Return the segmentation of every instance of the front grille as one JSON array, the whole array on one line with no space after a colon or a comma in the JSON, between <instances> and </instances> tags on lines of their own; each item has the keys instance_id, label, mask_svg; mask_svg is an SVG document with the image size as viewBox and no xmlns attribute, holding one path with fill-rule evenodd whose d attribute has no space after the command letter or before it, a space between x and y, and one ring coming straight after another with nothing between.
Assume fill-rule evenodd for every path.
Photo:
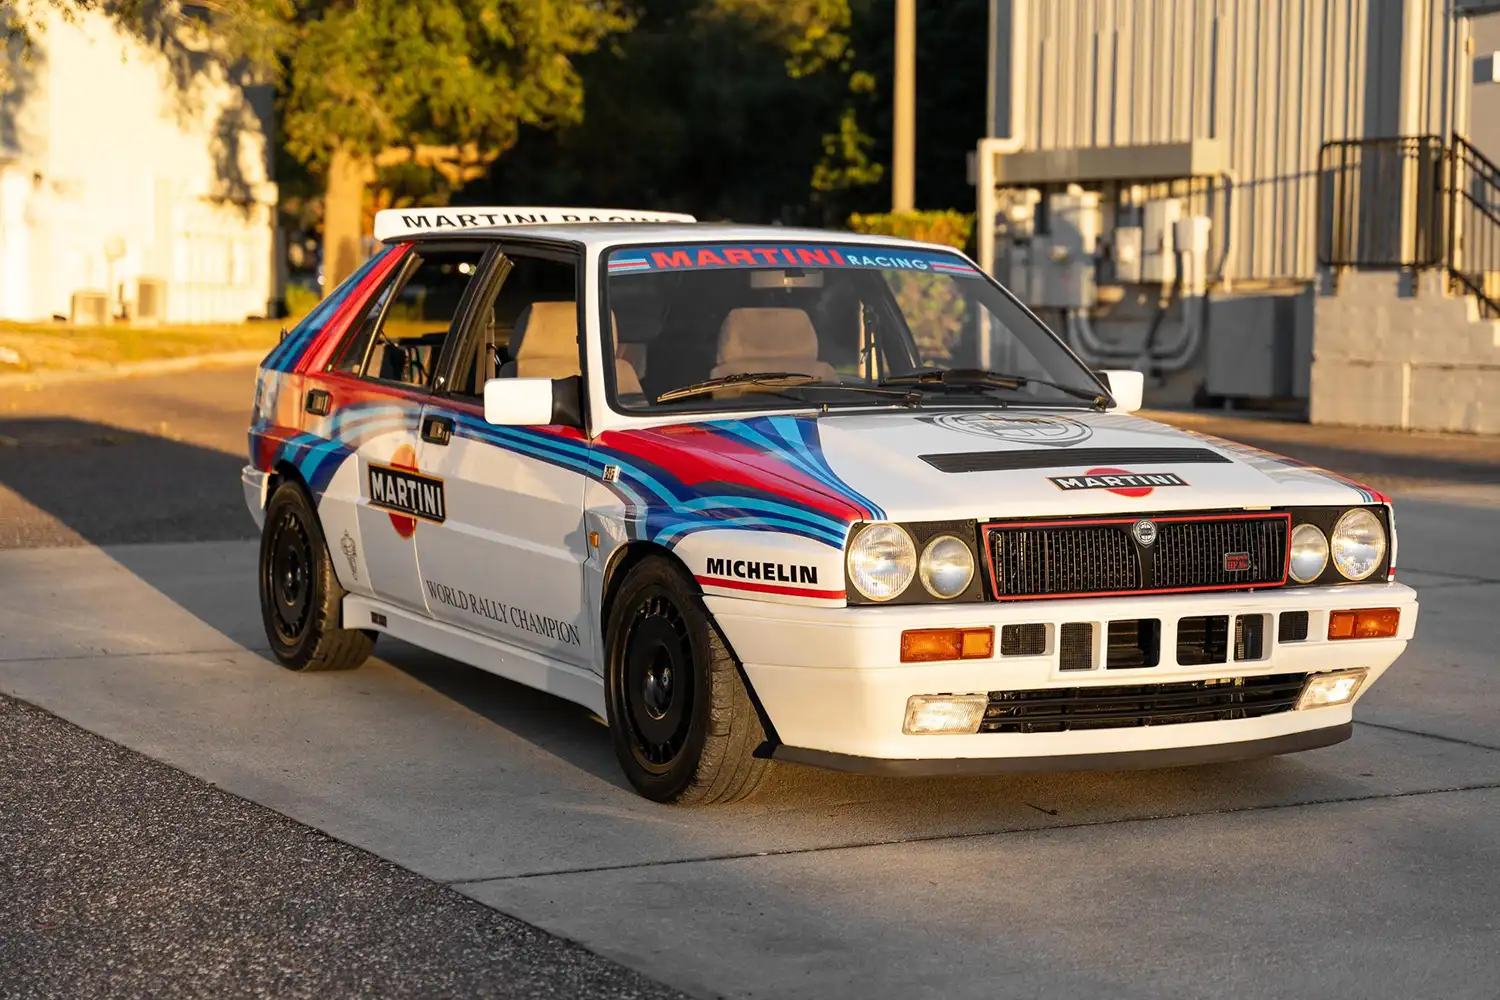
<instances>
[{"instance_id":1,"label":"front grille","mask_svg":"<svg viewBox=\"0 0 1500 1000\"><path fill-rule=\"evenodd\" d=\"M1119 728L1256 718L1291 710L1298 699L1307 675L1300 673L1154 684L1064 688L991 693L980 733L1038 733Z\"/></svg>"},{"instance_id":2,"label":"front grille","mask_svg":"<svg viewBox=\"0 0 1500 1000\"><path fill-rule=\"evenodd\" d=\"M1156 538L1150 546L1138 544L1131 530L1139 519L1015 522L984 526L993 597L1003 600L1115 593L1251 588L1283 585L1290 517L1286 514L1155 516Z\"/></svg>"},{"instance_id":3,"label":"front grille","mask_svg":"<svg viewBox=\"0 0 1500 1000\"><path fill-rule=\"evenodd\" d=\"M1286 533L1284 519L1199 520L1161 523L1158 542L1152 548L1155 588L1162 589L1282 582L1286 557ZM1231 559L1240 560L1233 565L1244 565L1243 556L1248 556L1248 568L1231 569Z\"/></svg>"},{"instance_id":4,"label":"front grille","mask_svg":"<svg viewBox=\"0 0 1500 1000\"><path fill-rule=\"evenodd\" d=\"M1128 532L1109 526L1070 527L1061 526L1010 528L991 531L991 556L994 561L997 596L1036 596L1110 590L1135 590L1141 588L1141 566Z\"/></svg>"}]
</instances>

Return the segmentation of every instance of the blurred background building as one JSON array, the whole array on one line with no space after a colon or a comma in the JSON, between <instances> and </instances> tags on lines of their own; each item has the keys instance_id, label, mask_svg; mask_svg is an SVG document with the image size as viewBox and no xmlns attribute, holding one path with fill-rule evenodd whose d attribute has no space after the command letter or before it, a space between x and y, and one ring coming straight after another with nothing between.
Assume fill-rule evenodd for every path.
<instances>
[{"instance_id":1,"label":"blurred background building","mask_svg":"<svg viewBox=\"0 0 1500 1000\"><path fill-rule=\"evenodd\" d=\"M980 258L1092 362L1148 370L1148 399L1160 404L1254 399L1307 407L1313 421L1500 432L1500 90L1500 3L1447 0L992 0L988 133L975 160Z\"/></svg>"},{"instance_id":2,"label":"blurred background building","mask_svg":"<svg viewBox=\"0 0 1500 1000\"><path fill-rule=\"evenodd\" d=\"M85 9L65 18L53 10L28 59L15 44L5 55L10 87L0 100L0 319L32 320L62 317L88 323L125 316L137 321L222 322L268 315L279 295L275 249L277 188L271 176L271 88L249 86L212 54L210 41L189 31L127 33L103 13Z\"/></svg>"}]
</instances>

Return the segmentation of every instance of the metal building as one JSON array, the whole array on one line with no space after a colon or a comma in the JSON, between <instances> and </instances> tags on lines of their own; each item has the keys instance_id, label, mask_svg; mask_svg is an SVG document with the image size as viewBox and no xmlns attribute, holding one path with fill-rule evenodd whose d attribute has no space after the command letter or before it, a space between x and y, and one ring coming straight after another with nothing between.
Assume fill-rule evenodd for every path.
<instances>
[{"instance_id":1,"label":"metal building","mask_svg":"<svg viewBox=\"0 0 1500 1000\"><path fill-rule=\"evenodd\" d=\"M1476 20L1499 4L1450 0L991 0L990 129L976 156L981 261L1095 360L1117 364L1132 360L1155 374L1159 399L1265 397L1307 400L1312 391L1319 294L1334 295L1351 271L1379 270L1433 295L1475 297L1482 313L1500 289L1488 276L1500 262L1476 259L1476 241L1500 220L1474 219L1470 202L1489 204L1490 165L1500 153L1469 142L1500 143L1500 126L1475 129L1471 109L1495 107L1475 81L1500 62L1473 45L1500 17Z\"/></svg>"}]
</instances>

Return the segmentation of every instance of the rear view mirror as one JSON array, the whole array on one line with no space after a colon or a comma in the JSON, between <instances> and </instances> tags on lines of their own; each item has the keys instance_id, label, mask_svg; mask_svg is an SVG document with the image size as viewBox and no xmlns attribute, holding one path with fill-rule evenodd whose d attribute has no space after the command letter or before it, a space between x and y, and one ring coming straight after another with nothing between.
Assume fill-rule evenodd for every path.
<instances>
[{"instance_id":1,"label":"rear view mirror","mask_svg":"<svg viewBox=\"0 0 1500 1000\"><path fill-rule=\"evenodd\" d=\"M1098 372L1116 403L1115 410L1128 413L1138 411L1143 404L1144 374L1138 371L1127 369L1123 370L1103 370Z\"/></svg>"},{"instance_id":2,"label":"rear view mirror","mask_svg":"<svg viewBox=\"0 0 1500 1000\"><path fill-rule=\"evenodd\" d=\"M580 379L574 376L560 379L504 377L486 380L483 390L484 414L486 422L495 426L543 426L557 424L581 427Z\"/></svg>"}]
</instances>

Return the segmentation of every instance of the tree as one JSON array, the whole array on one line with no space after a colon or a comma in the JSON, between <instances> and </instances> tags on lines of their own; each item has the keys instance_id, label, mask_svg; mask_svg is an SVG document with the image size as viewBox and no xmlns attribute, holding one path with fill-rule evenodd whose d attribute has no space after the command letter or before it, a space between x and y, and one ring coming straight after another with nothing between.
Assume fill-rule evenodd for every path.
<instances>
[{"instance_id":1,"label":"tree","mask_svg":"<svg viewBox=\"0 0 1500 1000\"><path fill-rule=\"evenodd\" d=\"M514 145L520 126L542 127L577 120L582 108L582 89L572 59L595 49L603 38L630 27L630 19L618 0L362 0L358 3L302 3L294 20L283 107L283 132L289 152L325 173L324 235L325 287L331 287L359 263L364 193L383 154L392 149L411 149L411 158L420 159L426 146L478 149L491 156Z\"/></svg>"},{"instance_id":2,"label":"tree","mask_svg":"<svg viewBox=\"0 0 1500 1000\"><path fill-rule=\"evenodd\" d=\"M544 134L528 128L515 148L497 160L486 181L471 185L460 196L466 199L500 198L530 202L613 204L690 211L703 218L795 222L825 221L824 207L809 200L809 185L823 152L824 134L836 129L847 92L849 0L636 0L634 29L578 63L586 94L583 122Z\"/></svg>"}]
</instances>

